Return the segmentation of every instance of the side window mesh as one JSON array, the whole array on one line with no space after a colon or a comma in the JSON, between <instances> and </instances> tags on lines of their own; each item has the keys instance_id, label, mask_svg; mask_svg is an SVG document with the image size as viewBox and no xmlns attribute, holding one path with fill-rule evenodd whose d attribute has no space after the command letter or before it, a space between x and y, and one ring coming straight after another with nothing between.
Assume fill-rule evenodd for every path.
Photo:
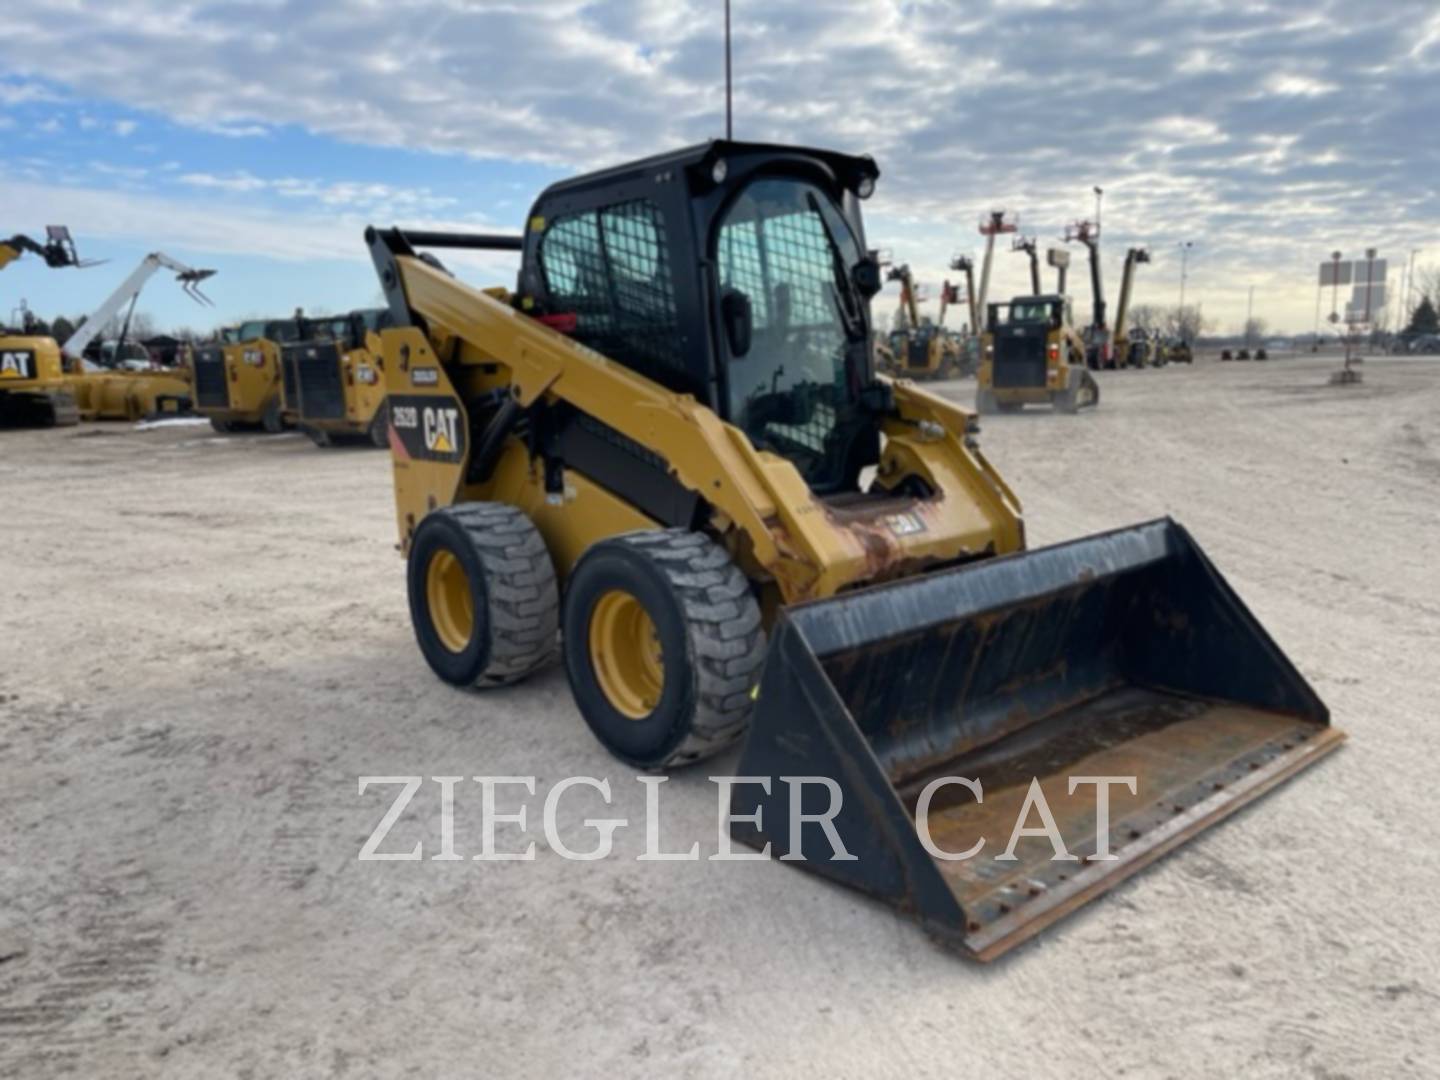
<instances>
[{"instance_id":1,"label":"side window mesh","mask_svg":"<svg viewBox=\"0 0 1440 1080\"><path fill-rule=\"evenodd\" d=\"M679 348L678 320L663 218L649 200L636 200L593 211L559 217L551 222L540 244L540 264L553 306L577 316L576 339L613 358L640 367L684 368Z\"/></svg>"}]
</instances>

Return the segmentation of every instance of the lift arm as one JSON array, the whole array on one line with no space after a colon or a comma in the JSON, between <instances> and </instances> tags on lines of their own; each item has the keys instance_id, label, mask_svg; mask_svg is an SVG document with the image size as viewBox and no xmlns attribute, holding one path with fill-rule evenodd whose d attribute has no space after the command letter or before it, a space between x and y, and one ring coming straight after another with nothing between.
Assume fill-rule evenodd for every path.
<instances>
[{"instance_id":1,"label":"lift arm","mask_svg":"<svg viewBox=\"0 0 1440 1080\"><path fill-rule=\"evenodd\" d=\"M113 293L97 308L62 346L63 353L80 358L89 344L99 335L114 316L137 296L151 277L161 268L172 270L186 294L200 303L210 305L211 301L198 288L199 283L215 274L214 270L194 269L162 253L157 252L147 255Z\"/></svg>"}]
</instances>

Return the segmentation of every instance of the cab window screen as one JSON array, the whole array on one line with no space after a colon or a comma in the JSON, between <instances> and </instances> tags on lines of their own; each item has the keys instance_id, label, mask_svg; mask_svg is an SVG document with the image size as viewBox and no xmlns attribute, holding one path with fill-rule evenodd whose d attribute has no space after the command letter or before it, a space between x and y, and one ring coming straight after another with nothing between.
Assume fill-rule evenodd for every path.
<instances>
[{"instance_id":1,"label":"cab window screen","mask_svg":"<svg viewBox=\"0 0 1440 1080\"><path fill-rule=\"evenodd\" d=\"M679 328L663 218L649 200L635 200L592 211L558 217L551 222L540 243L539 259L552 310L576 315L576 339L602 353L644 371L655 367L681 369L684 363L678 349Z\"/></svg>"}]
</instances>

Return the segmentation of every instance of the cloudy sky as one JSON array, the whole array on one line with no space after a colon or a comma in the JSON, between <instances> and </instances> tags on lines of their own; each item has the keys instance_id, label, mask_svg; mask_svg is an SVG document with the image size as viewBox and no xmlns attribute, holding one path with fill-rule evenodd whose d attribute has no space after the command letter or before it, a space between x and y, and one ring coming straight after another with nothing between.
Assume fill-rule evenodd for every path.
<instances>
[{"instance_id":1,"label":"cloudy sky","mask_svg":"<svg viewBox=\"0 0 1440 1080\"><path fill-rule=\"evenodd\" d=\"M54 272L26 259L4 274L0 317L23 296L44 316L93 307L145 252L156 249L220 272L209 288L218 308L201 312L158 277L140 304L163 323L196 325L305 307L340 310L372 303L378 290L360 238L366 222L518 230L532 196L552 178L719 135L723 131L721 0L235 0L6 0L0 18L6 63L0 71L0 232L41 232L45 223L68 223L86 255L113 260L87 272ZM875 155L883 171L878 194L866 205L871 243L894 250L936 294L951 255L977 249L976 219L989 207L1008 208L1045 244L1094 209L1093 185L1103 186L1108 282L1114 288L1125 246L1146 243L1156 258L1138 280L1138 302L1175 304L1180 287L1179 242L1195 243L1188 293L1223 330L1239 328L1253 284L1259 313L1281 330L1309 330L1316 314L1315 265L1331 251L1378 246L1399 265L1418 247L1421 261L1440 262L1440 11L1435 0L735 0L736 132L740 138L808 143ZM1025 261L1007 251L997 260L997 293L1024 290ZM501 263L465 269L488 283L514 280Z\"/></svg>"}]
</instances>

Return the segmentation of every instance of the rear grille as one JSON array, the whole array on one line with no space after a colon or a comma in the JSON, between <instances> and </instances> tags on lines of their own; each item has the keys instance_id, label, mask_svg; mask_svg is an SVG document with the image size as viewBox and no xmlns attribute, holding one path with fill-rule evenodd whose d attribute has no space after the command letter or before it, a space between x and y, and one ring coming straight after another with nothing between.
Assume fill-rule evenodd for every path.
<instances>
[{"instance_id":1,"label":"rear grille","mask_svg":"<svg viewBox=\"0 0 1440 1080\"><path fill-rule=\"evenodd\" d=\"M998 388L1044 388L1047 384L1047 334L1037 327L1031 330L997 334L995 342L993 385Z\"/></svg>"},{"instance_id":2,"label":"rear grille","mask_svg":"<svg viewBox=\"0 0 1440 1080\"><path fill-rule=\"evenodd\" d=\"M284 351L286 406L295 411L302 420L325 420L344 419L346 410L340 352L334 342L317 342L287 346ZM292 381L296 392L291 394Z\"/></svg>"},{"instance_id":3,"label":"rear grille","mask_svg":"<svg viewBox=\"0 0 1440 1080\"><path fill-rule=\"evenodd\" d=\"M298 412L300 406L298 374L298 351L301 346L289 345L282 347L281 359L283 408L287 411Z\"/></svg>"},{"instance_id":4,"label":"rear grille","mask_svg":"<svg viewBox=\"0 0 1440 1080\"><path fill-rule=\"evenodd\" d=\"M229 396L225 362L223 350L217 347L199 349L194 356L194 368L197 405L202 408L229 408Z\"/></svg>"}]
</instances>

